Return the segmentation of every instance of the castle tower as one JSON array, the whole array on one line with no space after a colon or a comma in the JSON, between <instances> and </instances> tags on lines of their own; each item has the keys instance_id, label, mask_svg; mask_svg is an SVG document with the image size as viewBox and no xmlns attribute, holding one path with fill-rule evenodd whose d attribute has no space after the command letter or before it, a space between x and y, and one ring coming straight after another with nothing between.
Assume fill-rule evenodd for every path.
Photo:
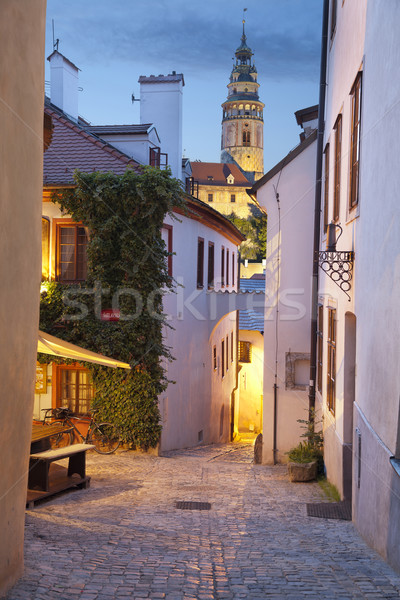
<instances>
[{"instance_id":1,"label":"castle tower","mask_svg":"<svg viewBox=\"0 0 400 600\"><path fill-rule=\"evenodd\" d=\"M232 70L228 87L228 98L222 105L223 110L221 150L221 162L236 162L241 169L245 172L248 179L253 182L263 176L263 112L264 104L260 102L258 94L257 71L255 66L251 59L253 53L247 45L244 25L245 21L243 19L243 33L241 39L241 44L235 53L236 61Z\"/></svg>"}]
</instances>

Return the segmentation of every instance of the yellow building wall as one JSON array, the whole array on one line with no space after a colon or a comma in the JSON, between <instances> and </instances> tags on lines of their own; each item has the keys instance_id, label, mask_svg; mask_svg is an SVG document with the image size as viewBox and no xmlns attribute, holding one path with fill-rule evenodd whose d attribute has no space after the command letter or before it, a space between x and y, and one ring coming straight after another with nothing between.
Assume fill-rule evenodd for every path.
<instances>
[{"instance_id":1,"label":"yellow building wall","mask_svg":"<svg viewBox=\"0 0 400 600\"><path fill-rule=\"evenodd\" d=\"M28 472L31 437L39 316L39 294L41 274L41 194L43 182L43 98L44 82L45 0L1 0L0 17L0 51L3 67L0 71L0 129L1 133L0 160L3 175L0 179L0 212L1 216L0 259L1 284L0 289L0 311L3 316L1 324L0 367L1 392L0 405L2 432L0 439L1 474L0 517L1 544L0 549L0 598L4 595L23 573L23 545Z\"/></svg>"},{"instance_id":2,"label":"yellow building wall","mask_svg":"<svg viewBox=\"0 0 400 600\"><path fill-rule=\"evenodd\" d=\"M251 363L239 363L240 367L239 376L239 398L238 421L238 428L239 432L250 432L258 433L262 432L262 410L264 347L264 342L263 335L258 331L253 331L239 330L239 340L244 341L251 342Z\"/></svg>"},{"instance_id":3,"label":"yellow building wall","mask_svg":"<svg viewBox=\"0 0 400 600\"><path fill-rule=\"evenodd\" d=\"M228 215L233 212L238 216L246 218L250 215L250 206L255 206L248 194L246 192L246 188L240 187L235 187L234 185L220 186L207 186L199 185L199 199L208 204L213 208L223 214ZM208 194L213 194L213 201L209 203L208 198ZM235 193L235 202L231 202L231 195Z\"/></svg>"}]
</instances>

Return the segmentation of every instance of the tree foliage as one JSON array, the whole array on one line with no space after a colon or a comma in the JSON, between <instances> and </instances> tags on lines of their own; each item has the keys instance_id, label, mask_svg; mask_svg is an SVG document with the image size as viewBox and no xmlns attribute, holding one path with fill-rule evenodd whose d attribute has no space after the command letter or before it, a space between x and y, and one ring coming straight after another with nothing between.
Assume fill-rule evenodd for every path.
<instances>
[{"instance_id":1,"label":"tree foliage","mask_svg":"<svg viewBox=\"0 0 400 600\"><path fill-rule=\"evenodd\" d=\"M134 446L147 447L156 445L161 431L157 397L168 385L161 360L172 360L169 348L163 343L162 328L166 323L162 310L163 294L174 285L167 268L168 252L160 233L166 214L173 216L173 207L185 207L180 182L172 178L169 172L145 166L140 174L128 169L121 177L111 173L75 173L76 188L59 191L51 199L75 220L87 227L90 234L87 250L88 260L88 274L86 283L75 285L65 285L49 281L46 291L42 293L40 326L44 331L96 352L130 363L132 371L87 364L92 374L95 388L94 406L100 410L100 419L112 421L122 429L124 441ZM108 322L101 319L102 309L120 309L120 320Z\"/></svg>"},{"instance_id":2,"label":"tree foliage","mask_svg":"<svg viewBox=\"0 0 400 600\"><path fill-rule=\"evenodd\" d=\"M239 231L246 236L246 240L241 244L240 248L241 258L243 259L256 260L260 262L266 257L267 218L261 211L251 204L251 213L247 218L238 216L233 212L226 217L239 229Z\"/></svg>"}]
</instances>

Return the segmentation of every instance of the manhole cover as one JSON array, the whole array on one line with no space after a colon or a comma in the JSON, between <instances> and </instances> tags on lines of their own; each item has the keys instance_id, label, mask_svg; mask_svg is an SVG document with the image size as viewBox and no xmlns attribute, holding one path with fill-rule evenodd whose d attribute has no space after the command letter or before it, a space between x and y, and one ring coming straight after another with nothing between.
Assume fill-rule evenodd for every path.
<instances>
[{"instance_id":1,"label":"manhole cover","mask_svg":"<svg viewBox=\"0 0 400 600\"><path fill-rule=\"evenodd\" d=\"M186 510L210 510L211 508L211 504L207 502L184 501L177 501L176 503L176 507L177 509Z\"/></svg>"},{"instance_id":2,"label":"manhole cover","mask_svg":"<svg viewBox=\"0 0 400 600\"><path fill-rule=\"evenodd\" d=\"M341 501L343 502L321 503L307 503L307 515L311 517L334 519L347 520L352 521L351 502Z\"/></svg>"}]
</instances>

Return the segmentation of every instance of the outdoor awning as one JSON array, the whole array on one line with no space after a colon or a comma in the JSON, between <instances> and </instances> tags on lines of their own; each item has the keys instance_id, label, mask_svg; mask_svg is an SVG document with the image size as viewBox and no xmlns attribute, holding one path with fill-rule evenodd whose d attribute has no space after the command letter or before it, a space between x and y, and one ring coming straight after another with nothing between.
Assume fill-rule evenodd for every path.
<instances>
[{"instance_id":1,"label":"outdoor awning","mask_svg":"<svg viewBox=\"0 0 400 600\"><path fill-rule=\"evenodd\" d=\"M85 349L67 342L39 330L38 343L38 352L77 360L78 361L84 361L111 367L116 368L120 368L131 369L129 364L112 359Z\"/></svg>"}]
</instances>

